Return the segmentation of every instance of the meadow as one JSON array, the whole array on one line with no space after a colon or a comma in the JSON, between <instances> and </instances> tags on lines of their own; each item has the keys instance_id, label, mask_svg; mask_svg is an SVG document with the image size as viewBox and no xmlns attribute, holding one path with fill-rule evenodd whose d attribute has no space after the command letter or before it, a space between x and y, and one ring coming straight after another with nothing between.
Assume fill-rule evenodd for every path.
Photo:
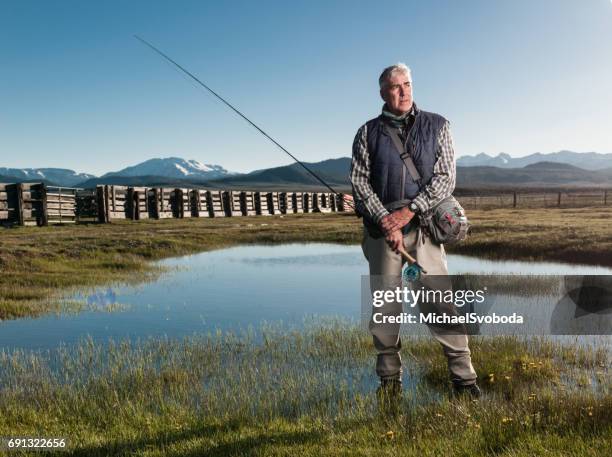
<instances>
[{"instance_id":1,"label":"meadow","mask_svg":"<svg viewBox=\"0 0 612 457\"><path fill-rule=\"evenodd\" d=\"M0 354L0 437L44 436L68 438L67 456L244 456L392 455L397 456L481 455L524 456L544 455L595 456L612 447L612 400L609 347L602 344L563 344L544 338L472 337L470 345L484 395L479 401L452 397L444 358L438 345L429 338L404 337L405 391L396 415L383 414L376 405L373 347L370 336L363 329L331 320L308 322L300 331L279 326L197 335L181 339L160 338L102 344L86 339L77 345L45 351L3 350ZM80 288L116 282L138 282L160 273L153 260L247 243L319 242L358 243L361 237L361 221L348 214L310 215L128 222L71 226L13 229L0 231L0 307L2 319L40 315L59 310L58 297ZM466 242L451 248L451 252L498 259L549 260L606 265L612 264L612 233L608 226L612 210L598 209L563 210L470 210L474 230ZM12 450L9 455L30 455L23 451Z\"/></svg>"},{"instance_id":2,"label":"meadow","mask_svg":"<svg viewBox=\"0 0 612 457\"><path fill-rule=\"evenodd\" d=\"M404 341L405 393L395 415L383 414L376 405L371 338L363 329L330 321L312 322L299 332L271 327L237 333L199 335L179 340L160 339L99 345L87 340L76 346L37 354L18 351L0 353L0 436L67 437L67 455L84 456L242 456L399 455L403 456L480 455L529 456L540 455L595 456L612 447L612 381L607 350L600 347L570 347L542 339L522 340L510 337L472 338L471 347L484 395L479 401L450 397L445 361L438 346L427 338L406 337Z\"/></svg>"}]
</instances>

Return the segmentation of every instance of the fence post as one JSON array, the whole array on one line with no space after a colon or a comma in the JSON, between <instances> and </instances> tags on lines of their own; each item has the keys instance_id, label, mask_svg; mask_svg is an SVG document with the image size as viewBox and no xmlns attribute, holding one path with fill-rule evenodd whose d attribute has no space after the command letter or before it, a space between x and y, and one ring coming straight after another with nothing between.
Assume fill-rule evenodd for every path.
<instances>
[{"instance_id":1,"label":"fence post","mask_svg":"<svg viewBox=\"0 0 612 457\"><path fill-rule=\"evenodd\" d=\"M23 204L23 185L20 183L16 184L16 185L17 217L17 219L18 225L22 226L24 225Z\"/></svg>"},{"instance_id":2,"label":"fence post","mask_svg":"<svg viewBox=\"0 0 612 457\"><path fill-rule=\"evenodd\" d=\"M48 210L47 193L47 189L46 185L42 182L40 191L41 193L41 208L40 225L44 226L48 226ZM59 200L59 204L60 224L61 222L61 188L58 188Z\"/></svg>"},{"instance_id":3,"label":"fence post","mask_svg":"<svg viewBox=\"0 0 612 457\"><path fill-rule=\"evenodd\" d=\"M517 206L517 193L515 190L513 193L513 208L516 208Z\"/></svg>"},{"instance_id":4,"label":"fence post","mask_svg":"<svg viewBox=\"0 0 612 457\"><path fill-rule=\"evenodd\" d=\"M98 217L98 222L103 223L108 222L107 217L106 203L105 194L105 185L98 185L96 188L96 202Z\"/></svg>"},{"instance_id":5,"label":"fence post","mask_svg":"<svg viewBox=\"0 0 612 457\"><path fill-rule=\"evenodd\" d=\"M561 200L562 196L561 192L558 192L558 196L557 205L558 206L560 207L561 205Z\"/></svg>"},{"instance_id":6,"label":"fence post","mask_svg":"<svg viewBox=\"0 0 612 457\"><path fill-rule=\"evenodd\" d=\"M608 205L607 204L607 202L608 190L605 190L604 193L604 206Z\"/></svg>"}]
</instances>

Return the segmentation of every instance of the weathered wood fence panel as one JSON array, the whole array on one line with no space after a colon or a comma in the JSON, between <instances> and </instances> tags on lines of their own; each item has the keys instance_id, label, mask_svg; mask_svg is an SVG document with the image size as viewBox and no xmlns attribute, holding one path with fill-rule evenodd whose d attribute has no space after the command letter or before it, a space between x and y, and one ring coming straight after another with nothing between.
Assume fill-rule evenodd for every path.
<instances>
[{"instance_id":1,"label":"weathered wood fence panel","mask_svg":"<svg viewBox=\"0 0 612 457\"><path fill-rule=\"evenodd\" d=\"M190 189L184 188L177 188L172 191L170 199L172 209L173 217L178 218L188 218L192 217L192 210L190 194Z\"/></svg>"},{"instance_id":2,"label":"weathered wood fence panel","mask_svg":"<svg viewBox=\"0 0 612 457\"><path fill-rule=\"evenodd\" d=\"M269 202L267 192L255 192L256 212L257 215L271 215L269 206Z\"/></svg>"},{"instance_id":3,"label":"weathered wood fence panel","mask_svg":"<svg viewBox=\"0 0 612 457\"><path fill-rule=\"evenodd\" d=\"M210 217L225 217L225 211L223 197L223 191L214 191L208 190L206 192L208 203Z\"/></svg>"},{"instance_id":4,"label":"weathered wood fence panel","mask_svg":"<svg viewBox=\"0 0 612 457\"><path fill-rule=\"evenodd\" d=\"M257 214L256 205L256 199L255 192L251 191L240 191L240 199L241 211L244 216L252 216Z\"/></svg>"},{"instance_id":5,"label":"weathered wood fence panel","mask_svg":"<svg viewBox=\"0 0 612 457\"><path fill-rule=\"evenodd\" d=\"M226 216L230 217L241 216L244 214L241 207L241 203L240 192L236 191L224 191L223 194L223 198L225 213Z\"/></svg>"},{"instance_id":6,"label":"weathered wood fence panel","mask_svg":"<svg viewBox=\"0 0 612 457\"><path fill-rule=\"evenodd\" d=\"M316 212L320 212L324 213L331 212L332 208L330 194L328 193L313 193L313 210Z\"/></svg>"},{"instance_id":7,"label":"weathered wood fence panel","mask_svg":"<svg viewBox=\"0 0 612 457\"><path fill-rule=\"evenodd\" d=\"M174 189L162 188L153 188L148 190L148 203L150 210L151 217L158 219L172 218L174 215L171 200Z\"/></svg>"},{"instance_id":8,"label":"weathered wood fence panel","mask_svg":"<svg viewBox=\"0 0 612 457\"><path fill-rule=\"evenodd\" d=\"M133 220L140 220L147 219L152 215L148 204L149 200L148 196L149 188L145 187L129 187L127 192L126 203L126 218Z\"/></svg>"},{"instance_id":9,"label":"weathered wood fence panel","mask_svg":"<svg viewBox=\"0 0 612 457\"><path fill-rule=\"evenodd\" d=\"M289 213L290 212L297 213L303 213L304 211L303 203L304 201L303 193L301 192L291 192L290 194L289 192L291 204Z\"/></svg>"},{"instance_id":10,"label":"weathered wood fence panel","mask_svg":"<svg viewBox=\"0 0 612 457\"><path fill-rule=\"evenodd\" d=\"M302 208L304 213L308 213L311 212L311 193L306 192L302 192Z\"/></svg>"},{"instance_id":11,"label":"weathered wood fence panel","mask_svg":"<svg viewBox=\"0 0 612 457\"><path fill-rule=\"evenodd\" d=\"M119 220L129 218L127 211L128 211L128 207L127 203L128 197L128 187L115 185L105 185L97 187L99 218L100 222L110 222L113 220Z\"/></svg>"},{"instance_id":12,"label":"weathered wood fence panel","mask_svg":"<svg viewBox=\"0 0 612 457\"><path fill-rule=\"evenodd\" d=\"M192 217L211 217L207 196L207 192L199 189L195 189L191 191Z\"/></svg>"},{"instance_id":13,"label":"weathered wood fence panel","mask_svg":"<svg viewBox=\"0 0 612 457\"><path fill-rule=\"evenodd\" d=\"M20 183L16 185L17 211L17 223L20 225L46 225L47 221L46 210L46 189L44 184L40 183Z\"/></svg>"},{"instance_id":14,"label":"weathered wood fence panel","mask_svg":"<svg viewBox=\"0 0 612 457\"><path fill-rule=\"evenodd\" d=\"M267 192L266 199L267 197L268 203L268 209L270 213L270 215L276 215L281 214L279 192Z\"/></svg>"},{"instance_id":15,"label":"weathered wood fence panel","mask_svg":"<svg viewBox=\"0 0 612 457\"><path fill-rule=\"evenodd\" d=\"M290 212L289 210L290 206L288 195L290 193L286 192L279 192L278 196L279 200L279 209L281 214L286 214Z\"/></svg>"},{"instance_id":16,"label":"weathered wood fence panel","mask_svg":"<svg viewBox=\"0 0 612 457\"><path fill-rule=\"evenodd\" d=\"M336 212L339 211L337 203L337 195L334 193L329 193L329 198L331 210L332 212Z\"/></svg>"},{"instance_id":17,"label":"weathered wood fence panel","mask_svg":"<svg viewBox=\"0 0 612 457\"><path fill-rule=\"evenodd\" d=\"M43 200L43 219L45 224L54 224L77 223L77 206L76 197L78 189L53 186L46 186L46 194L42 190ZM46 203L46 212L45 207L44 203Z\"/></svg>"},{"instance_id":18,"label":"weathered wood fence panel","mask_svg":"<svg viewBox=\"0 0 612 457\"><path fill-rule=\"evenodd\" d=\"M17 204L17 184L0 184L0 221L3 225L17 223L17 211L18 213Z\"/></svg>"}]
</instances>

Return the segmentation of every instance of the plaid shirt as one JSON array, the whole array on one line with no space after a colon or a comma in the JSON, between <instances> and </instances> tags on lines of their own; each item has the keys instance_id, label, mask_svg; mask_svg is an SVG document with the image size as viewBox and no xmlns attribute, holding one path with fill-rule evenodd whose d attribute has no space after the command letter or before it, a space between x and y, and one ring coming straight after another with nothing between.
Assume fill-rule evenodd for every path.
<instances>
[{"instance_id":1,"label":"plaid shirt","mask_svg":"<svg viewBox=\"0 0 612 457\"><path fill-rule=\"evenodd\" d=\"M370 157L367 145L367 126L365 123L358 131L353 142L352 161L350 172L350 179L357 212L368 216L379 224L381 219L389 213L375 193L370 182ZM449 122L446 122L442 128L437 139L436 160L431 180L421 191L413 201L422 213L426 212L452 193L455 187L456 177L456 166L454 156L453 140L450 131Z\"/></svg>"}]
</instances>

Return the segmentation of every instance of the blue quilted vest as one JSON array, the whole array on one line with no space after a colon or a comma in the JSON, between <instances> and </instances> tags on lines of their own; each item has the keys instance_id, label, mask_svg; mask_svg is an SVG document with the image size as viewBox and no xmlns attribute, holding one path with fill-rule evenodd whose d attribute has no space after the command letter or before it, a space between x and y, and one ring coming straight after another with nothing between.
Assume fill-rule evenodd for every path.
<instances>
[{"instance_id":1,"label":"blue quilted vest","mask_svg":"<svg viewBox=\"0 0 612 457\"><path fill-rule=\"evenodd\" d=\"M446 122L445 118L438 114L420 110L414 105L415 117L414 122L408 133L407 140L412 159L421 176L420 182L416 182L410 175L403 162L391 138L386 131L384 116L380 116L367 122L367 142L371 165L370 170L370 180L374 191L383 204L387 206L400 200L413 199L420 193L421 189L429 183L432 177L436 160L437 139L440 131ZM371 228L376 225L364 218L364 223ZM402 189L402 180L404 185Z\"/></svg>"}]
</instances>

